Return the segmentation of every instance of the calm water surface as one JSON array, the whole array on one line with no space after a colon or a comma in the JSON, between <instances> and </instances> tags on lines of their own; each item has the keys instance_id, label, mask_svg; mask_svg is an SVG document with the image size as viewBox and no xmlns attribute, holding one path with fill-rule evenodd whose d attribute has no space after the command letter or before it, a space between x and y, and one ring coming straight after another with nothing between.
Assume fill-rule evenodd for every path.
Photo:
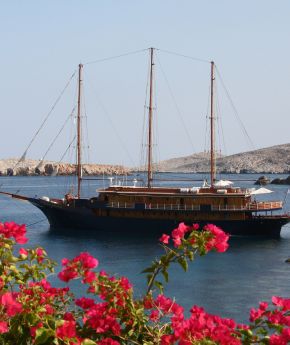
<instances>
[{"instance_id":1,"label":"calm water surface","mask_svg":"<svg viewBox=\"0 0 290 345\"><path fill-rule=\"evenodd\" d=\"M239 321L247 321L250 308L257 306L259 301L264 300L269 301L272 295L290 297L290 265L284 262L290 255L290 229L287 225L282 228L281 239L271 239L231 237L229 250L224 254L211 253L205 257L199 258L190 265L188 273L184 273L179 266L171 268L170 281L166 288L166 295L173 297L188 310L194 304L202 306L210 313L218 313L225 317L232 317ZM0 195L0 221L14 221L27 224L28 236L30 240L28 246L41 245L46 249L50 257L58 261L64 257L71 258L82 251L88 251L98 259L100 263L99 268L106 270L112 274L126 275L134 284L136 295L140 295L145 285L145 276L140 273L144 267L148 266L152 260L161 253L157 238L150 236L138 235L129 237L124 235L124 229L119 229L118 233L95 233L83 231L77 234L69 231L61 232L54 232L49 229L49 225L40 211L28 203L15 200ZM62 196L67 190L71 178L63 177L0 177L1 190L9 191L32 196L36 195ZM270 186L274 193L266 195L270 199L286 199L286 211L290 210L290 193L287 199L287 186ZM96 189L102 187L106 181L91 181L90 184L84 183L84 192L85 196L94 195ZM231 179L244 179L244 181L236 182L235 185L253 187L253 182L247 179L256 179L260 175L232 175ZM169 175L164 176L201 179L202 175ZM53 284L61 285L57 278L53 277ZM169 232L173 229L164 229L164 232ZM184 187L189 183L183 182ZM278 176L267 176L273 178Z\"/></svg>"}]
</instances>

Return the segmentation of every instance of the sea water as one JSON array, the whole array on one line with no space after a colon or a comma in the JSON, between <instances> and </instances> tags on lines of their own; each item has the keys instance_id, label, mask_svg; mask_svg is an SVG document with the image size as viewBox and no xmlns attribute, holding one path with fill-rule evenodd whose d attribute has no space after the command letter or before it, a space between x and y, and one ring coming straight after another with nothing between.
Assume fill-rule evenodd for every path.
<instances>
[{"instance_id":1,"label":"sea water","mask_svg":"<svg viewBox=\"0 0 290 345\"><path fill-rule=\"evenodd\" d=\"M276 239L241 237L231 237L230 242L230 247L226 253L211 253L203 257L199 257L189 265L188 272L184 273L180 266L171 266L169 282L166 286L165 294L172 297L188 311L192 305L203 306L207 312L220 315L224 317L231 317L240 322L248 320L250 307L257 307L259 301L270 301L273 295L290 297L290 264L285 263L286 259L290 257L290 227L287 225L282 228L281 238ZM112 234L107 232L88 232L68 230L61 232L55 232L51 230L45 217L37 208L28 203L0 195L0 222L13 220L14 222L27 224L27 236L29 240L28 246L43 246L47 251L49 256L58 262L64 257L71 258L83 251L88 251L99 260L99 269L103 269L112 274L124 275L128 277L134 285L135 295L140 297L146 286L146 276L140 272L150 264L152 260L163 252L156 237L151 235L140 236L136 228L136 235L127 236L123 228ZM72 180L68 177L36 177L0 177L0 189L14 193L32 196L40 196L61 197L69 190ZM290 186L270 185L266 187L275 192L263 196L271 200L285 200L285 211L290 211L290 194L286 194ZM201 175L179 174L160 174L158 178L192 180L192 182L182 181L182 187L194 186L200 185ZM84 181L84 195L91 196L96 194L96 189L101 188L108 184L107 178L99 180ZM253 188L253 181L257 179L260 175L233 175L223 177L223 179L240 179L234 185ZM72 283L73 287L77 294L84 294L84 289L79 290L77 281ZM53 283L58 286L64 285L54 275L50 278ZM173 229L164 229L164 233L168 233ZM171 183L159 181L165 185ZM267 176L272 179L278 176ZM61 269L58 265L56 272Z\"/></svg>"}]
</instances>

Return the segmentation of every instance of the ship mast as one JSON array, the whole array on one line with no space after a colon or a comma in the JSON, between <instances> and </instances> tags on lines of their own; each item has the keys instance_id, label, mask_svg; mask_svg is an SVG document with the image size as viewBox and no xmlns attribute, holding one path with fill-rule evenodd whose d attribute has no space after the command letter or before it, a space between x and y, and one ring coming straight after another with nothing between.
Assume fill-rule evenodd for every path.
<instances>
[{"instance_id":1,"label":"ship mast","mask_svg":"<svg viewBox=\"0 0 290 345\"><path fill-rule=\"evenodd\" d=\"M79 63L78 82L78 98L77 119L77 180L78 184L77 189L77 196L78 200L80 198L81 190L82 170L82 163L81 158L82 160L81 143L81 99L82 75L82 71L83 65Z\"/></svg>"},{"instance_id":2,"label":"ship mast","mask_svg":"<svg viewBox=\"0 0 290 345\"><path fill-rule=\"evenodd\" d=\"M214 119L215 121L214 114L214 82L215 78L214 73L214 63L215 62L211 61L211 83L210 110L210 134L211 140L210 157L211 171L210 169L211 184L211 188L213 188L216 177L216 164L215 159L216 161L215 152L215 136Z\"/></svg>"},{"instance_id":3,"label":"ship mast","mask_svg":"<svg viewBox=\"0 0 290 345\"><path fill-rule=\"evenodd\" d=\"M148 158L147 179L147 187L149 188L151 187L152 175L152 127L153 107L153 71L154 63L153 56L154 48L150 48L150 87L149 102L149 106L148 127Z\"/></svg>"}]
</instances>

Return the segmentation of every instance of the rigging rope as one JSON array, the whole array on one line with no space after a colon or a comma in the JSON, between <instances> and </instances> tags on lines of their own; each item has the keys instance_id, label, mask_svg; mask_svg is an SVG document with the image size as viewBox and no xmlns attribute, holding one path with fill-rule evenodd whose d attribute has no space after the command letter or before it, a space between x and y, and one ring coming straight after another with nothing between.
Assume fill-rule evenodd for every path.
<instances>
[{"instance_id":1,"label":"rigging rope","mask_svg":"<svg viewBox=\"0 0 290 345\"><path fill-rule=\"evenodd\" d=\"M52 142L49 146L47 150L43 156L41 160L42 162L50 150L61 133L65 127L68 121L73 114L76 108L76 106L74 106L73 110L71 112L68 116L64 123L57 134L54 138Z\"/></svg>"},{"instance_id":2,"label":"rigging rope","mask_svg":"<svg viewBox=\"0 0 290 345\"><path fill-rule=\"evenodd\" d=\"M91 85L94 90L94 94L93 94L95 98L94 98L97 102L100 107L103 111L104 113L107 117L113 129L113 130L121 145L126 152L133 166L137 166L136 165L129 151L121 137L114 124L111 117L106 109L104 105L100 99L97 95L97 93L94 88L92 83L91 83L90 79L88 79L91 84Z\"/></svg>"},{"instance_id":3,"label":"rigging rope","mask_svg":"<svg viewBox=\"0 0 290 345\"><path fill-rule=\"evenodd\" d=\"M229 92L226 87L224 82L218 69L216 65L216 71L221 83L222 87L223 87L231 105L233 109L235 115L242 128L243 131L252 149L255 149L255 146L248 133L245 127L238 114L238 112L229 93Z\"/></svg>"},{"instance_id":4,"label":"rigging rope","mask_svg":"<svg viewBox=\"0 0 290 345\"><path fill-rule=\"evenodd\" d=\"M160 49L156 49L156 50L172 55L174 55L182 57L196 61L204 63L211 63L211 61L199 58L194 57L181 54L174 52L169 51Z\"/></svg>"},{"instance_id":5,"label":"rigging rope","mask_svg":"<svg viewBox=\"0 0 290 345\"><path fill-rule=\"evenodd\" d=\"M74 72L63 89L58 97L54 103L51 109L46 116L43 121L41 125L29 143L24 152L22 156L19 160L14 166L13 169L22 161L24 160L27 152L30 147L34 141L41 130L58 103L62 97L65 91L68 87L72 80L76 74L76 71L74 71Z\"/></svg>"},{"instance_id":6,"label":"rigging rope","mask_svg":"<svg viewBox=\"0 0 290 345\"><path fill-rule=\"evenodd\" d=\"M195 151L195 147L192 140L188 130L187 129L187 128L179 107L178 106L175 98L171 87L170 86L168 79L166 75L158 57L156 53L157 60L166 83L169 90L170 95L172 99L177 112L180 118L184 129L188 139L192 147L193 152Z\"/></svg>"},{"instance_id":7,"label":"rigging rope","mask_svg":"<svg viewBox=\"0 0 290 345\"><path fill-rule=\"evenodd\" d=\"M147 130L147 127L145 128L146 118L147 108L148 110L147 103L148 94L149 84L150 64L150 57L148 54L148 62L147 79L145 91L145 95L144 108L143 114L142 133L140 150L140 154L139 169L144 169L144 168L146 164L146 158L144 158L144 147L146 146L145 143L145 129Z\"/></svg>"},{"instance_id":8,"label":"rigging rope","mask_svg":"<svg viewBox=\"0 0 290 345\"><path fill-rule=\"evenodd\" d=\"M220 153L221 155L222 148L226 156L227 154L226 149L225 140L222 122L222 118L220 109L221 109L219 100L219 96L218 91L216 86L215 85L216 104L216 112L215 110L216 118L218 136L217 137L219 141L218 141L217 145L219 146ZM216 149L216 153L218 154L218 152Z\"/></svg>"},{"instance_id":9,"label":"rigging rope","mask_svg":"<svg viewBox=\"0 0 290 345\"><path fill-rule=\"evenodd\" d=\"M103 62L119 58L123 57L140 53L148 50L150 48L146 48L146 49L139 50L125 53L123 54L118 55L109 57L107 58L98 59L98 60L89 61L83 64L84 65L94 64L96 63Z\"/></svg>"},{"instance_id":10,"label":"rigging rope","mask_svg":"<svg viewBox=\"0 0 290 345\"><path fill-rule=\"evenodd\" d=\"M38 224L42 222L47 221L47 219L46 218L42 218L42 219L33 223L27 224L26 227L28 227Z\"/></svg>"}]
</instances>

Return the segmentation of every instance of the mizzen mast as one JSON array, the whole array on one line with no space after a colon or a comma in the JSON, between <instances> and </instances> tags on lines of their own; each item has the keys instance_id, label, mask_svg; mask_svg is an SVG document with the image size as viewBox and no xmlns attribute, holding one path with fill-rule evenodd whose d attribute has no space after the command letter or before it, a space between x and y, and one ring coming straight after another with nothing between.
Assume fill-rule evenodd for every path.
<instances>
[{"instance_id":1,"label":"mizzen mast","mask_svg":"<svg viewBox=\"0 0 290 345\"><path fill-rule=\"evenodd\" d=\"M150 87L149 102L149 106L148 127L148 157L147 178L147 187L149 188L151 187L152 177L152 128L153 108L153 72L154 62L153 58L154 48L150 48Z\"/></svg>"},{"instance_id":2,"label":"mizzen mast","mask_svg":"<svg viewBox=\"0 0 290 345\"><path fill-rule=\"evenodd\" d=\"M210 137L211 141L210 156L210 163L211 167L210 172L211 182L211 186L213 189L216 176L216 164L215 159L216 161L215 152L215 134L214 119L215 121L214 112L214 82L215 78L214 71L214 63L215 62L211 61L211 85L210 90L211 88L210 105Z\"/></svg>"},{"instance_id":3,"label":"mizzen mast","mask_svg":"<svg viewBox=\"0 0 290 345\"><path fill-rule=\"evenodd\" d=\"M77 183L77 196L78 200L80 198L81 190L82 170L82 160L81 139L81 111L82 81L82 71L83 65L79 63L78 82L78 98L77 119Z\"/></svg>"}]
</instances>

